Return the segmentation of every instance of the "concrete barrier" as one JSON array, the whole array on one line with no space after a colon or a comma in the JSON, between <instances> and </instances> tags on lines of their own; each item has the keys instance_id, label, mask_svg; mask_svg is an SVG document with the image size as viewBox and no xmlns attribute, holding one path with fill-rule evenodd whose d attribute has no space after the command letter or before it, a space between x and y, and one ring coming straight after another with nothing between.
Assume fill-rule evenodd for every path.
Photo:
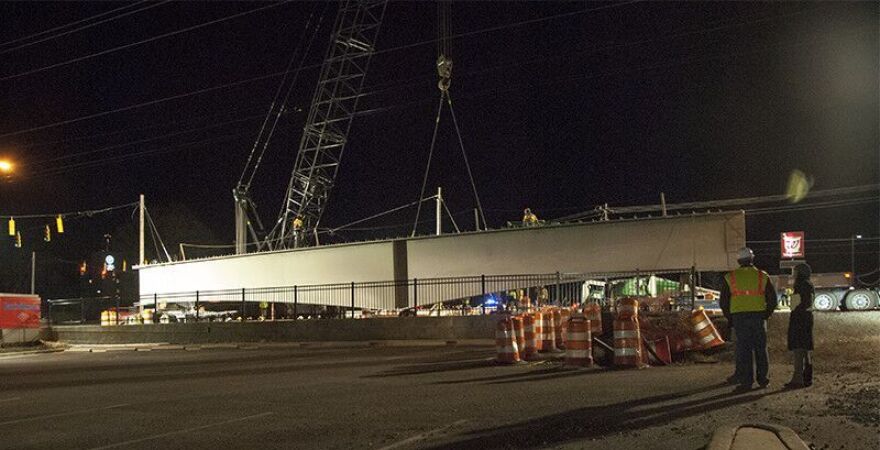
<instances>
[{"instance_id":1,"label":"concrete barrier","mask_svg":"<svg viewBox=\"0 0 880 450\"><path fill-rule=\"evenodd\" d=\"M264 322L211 322L100 327L95 325L77 326L57 326L50 328L48 335L54 340L76 344L168 343L173 344L240 342L362 341L409 340L444 340L493 339L496 315L481 316L441 317L410 317L350 320L343 319Z\"/></svg>"}]
</instances>

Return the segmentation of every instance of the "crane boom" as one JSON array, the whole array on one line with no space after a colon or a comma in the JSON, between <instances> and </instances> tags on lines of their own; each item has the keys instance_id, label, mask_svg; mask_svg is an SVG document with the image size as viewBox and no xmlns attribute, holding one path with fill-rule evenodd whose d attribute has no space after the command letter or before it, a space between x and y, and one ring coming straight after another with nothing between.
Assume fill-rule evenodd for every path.
<instances>
[{"instance_id":1,"label":"crane boom","mask_svg":"<svg viewBox=\"0 0 880 450\"><path fill-rule=\"evenodd\" d=\"M266 239L267 248L276 249L298 247L315 242L316 230L327 204L347 142L348 134L357 106L388 0L349 0L340 5L327 54L322 65L319 79L307 117L295 163L278 220Z\"/></svg>"}]
</instances>

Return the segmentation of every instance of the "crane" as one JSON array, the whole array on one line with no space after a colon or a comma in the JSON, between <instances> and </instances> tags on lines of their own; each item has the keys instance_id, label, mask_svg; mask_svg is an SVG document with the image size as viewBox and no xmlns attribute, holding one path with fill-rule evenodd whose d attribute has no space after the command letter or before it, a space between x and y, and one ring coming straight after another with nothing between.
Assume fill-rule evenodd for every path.
<instances>
[{"instance_id":1,"label":"crane","mask_svg":"<svg viewBox=\"0 0 880 450\"><path fill-rule=\"evenodd\" d=\"M279 215L271 231L261 237L248 218L253 216L261 229L254 203L249 197L250 182L254 176L244 177L233 192L236 206L236 253L247 253L248 230L258 249L285 249L317 244L317 228L328 202L347 141L349 131L360 97L388 0L347 0L339 6L331 36L331 41L322 65L319 78L307 116L294 166ZM244 173L255 174L260 158L253 160L253 150Z\"/></svg>"}]
</instances>

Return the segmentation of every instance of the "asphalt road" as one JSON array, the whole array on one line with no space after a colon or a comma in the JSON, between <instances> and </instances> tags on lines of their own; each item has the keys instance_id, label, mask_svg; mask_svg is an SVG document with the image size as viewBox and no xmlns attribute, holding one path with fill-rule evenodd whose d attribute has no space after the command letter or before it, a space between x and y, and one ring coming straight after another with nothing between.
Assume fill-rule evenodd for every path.
<instances>
[{"instance_id":1,"label":"asphalt road","mask_svg":"<svg viewBox=\"0 0 880 450\"><path fill-rule=\"evenodd\" d=\"M554 363L496 367L490 347L449 347L355 348L274 348L207 350L155 350L148 352L60 353L4 357L0 360L0 448L339 448L649 448L698 449L707 443L714 428L723 423L763 420L790 426L804 438L822 448L876 448L878 427L847 415L848 404L827 406L836 375L817 375L817 382L828 387L794 392L779 390L789 372L787 366L773 365L771 390L735 395L717 382L732 372L730 364L694 364L634 371L566 370Z\"/></svg>"}]
</instances>

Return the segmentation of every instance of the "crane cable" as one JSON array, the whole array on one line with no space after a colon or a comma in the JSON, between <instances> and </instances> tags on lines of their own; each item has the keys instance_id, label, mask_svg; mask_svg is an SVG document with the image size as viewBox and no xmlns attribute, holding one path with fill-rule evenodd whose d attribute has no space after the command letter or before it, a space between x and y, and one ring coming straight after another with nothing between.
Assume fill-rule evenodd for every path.
<instances>
[{"instance_id":1,"label":"crane cable","mask_svg":"<svg viewBox=\"0 0 880 450\"><path fill-rule=\"evenodd\" d=\"M459 126L454 111L449 89L451 82L453 62L449 56L450 52L450 47L449 43L451 34L449 2L438 2L438 57L436 65L439 77L438 86L440 93L440 99L435 120L435 125L431 141L428 159L420 192L417 211L410 237L415 237L419 221L422 199L424 199L426 185L433 155L444 101L448 104L459 144L481 219L485 228L486 221L477 191L476 186L464 146Z\"/></svg>"}]
</instances>

